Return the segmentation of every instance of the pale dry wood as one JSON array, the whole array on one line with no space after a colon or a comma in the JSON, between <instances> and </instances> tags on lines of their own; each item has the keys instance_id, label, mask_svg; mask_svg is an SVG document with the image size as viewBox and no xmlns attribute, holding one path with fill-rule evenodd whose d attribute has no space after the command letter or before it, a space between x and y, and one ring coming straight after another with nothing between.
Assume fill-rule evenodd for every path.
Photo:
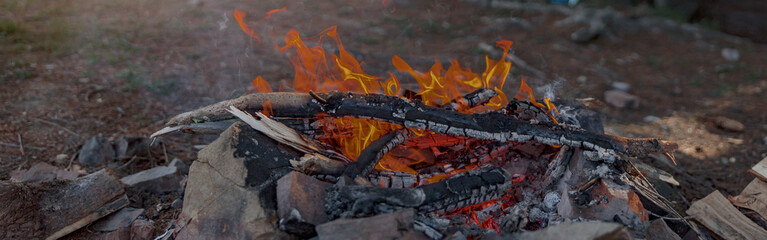
<instances>
[{"instance_id":1,"label":"pale dry wood","mask_svg":"<svg viewBox=\"0 0 767 240\"><path fill-rule=\"evenodd\" d=\"M752 174L763 181L767 181L767 157L752 167L748 172Z\"/></svg>"},{"instance_id":2,"label":"pale dry wood","mask_svg":"<svg viewBox=\"0 0 767 240\"><path fill-rule=\"evenodd\" d=\"M767 231L756 224L749 219L739 211L718 191L715 191L706 197L693 203L691 207L687 210L687 214L693 216L695 220L701 223L707 228L720 237L724 239L764 239L767 235Z\"/></svg>"},{"instance_id":3,"label":"pale dry wood","mask_svg":"<svg viewBox=\"0 0 767 240\"><path fill-rule=\"evenodd\" d=\"M293 129L281 123L271 119L267 116L260 112L254 113L260 118L257 119L251 115L240 110L233 106L230 106L229 112L246 123L254 129L262 133L278 142L286 145L306 154L312 155L312 159L319 159L325 162L352 162L341 154L332 150L326 149L312 139L302 135Z\"/></svg>"},{"instance_id":4,"label":"pale dry wood","mask_svg":"<svg viewBox=\"0 0 767 240\"><path fill-rule=\"evenodd\" d=\"M762 218L767 219L767 183L759 179L753 179L739 195L732 198L731 201L733 204L739 207L750 209L758 213Z\"/></svg>"}]
</instances>

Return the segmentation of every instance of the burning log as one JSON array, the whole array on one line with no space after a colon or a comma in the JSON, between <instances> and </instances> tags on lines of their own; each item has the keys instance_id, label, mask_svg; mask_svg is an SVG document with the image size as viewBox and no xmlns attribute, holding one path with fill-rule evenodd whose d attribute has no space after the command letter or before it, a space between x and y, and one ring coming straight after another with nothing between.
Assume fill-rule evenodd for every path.
<instances>
[{"instance_id":1,"label":"burning log","mask_svg":"<svg viewBox=\"0 0 767 240\"><path fill-rule=\"evenodd\" d=\"M501 168L495 167L484 167L456 175L442 181L413 188L386 188L363 186L334 186L329 189L326 201L326 211L331 218L346 217L356 217L391 212L404 208L415 208L421 212L436 212L443 213L470 205L492 200L509 190L512 184L510 174Z\"/></svg>"},{"instance_id":2,"label":"burning log","mask_svg":"<svg viewBox=\"0 0 767 240\"><path fill-rule=\"evenodd\" d=\"M348 166L344 172L344 175L353 178L360 176L367 176L383 156L398 145L406 141L408 137L408 131L405 129L400 129L388 133L371 143L368 147L363 150L358 158Z\"/></svg>"},{"instance_id":3,"label":"burning log","mask_svg":"<svg viewBox=\"0 0 767 240\"><path fill-rule=\"evenodd\" d=\"M467 108L471 108L486 104L494 97L495 97L499 94L495 90L483 88L480 88L470 93L466 94L461 98L455 99L448 103L443 105L442 108L455 111L459 109L462 106L466 106Z\"/></svg>"},{"instance_id":4,"label":"burning log","mask_svg":"<svg viewBox=\"0 0 767 240\"><path fill-rule=\"evenodd\" d=\"M499 112L490 112L479 114L465 114L425 105L417 101L410 101L405 99L375 94L362 94L334 92L313 94L289 93L262 93L245 95L239 98L225 101L175 116L168 123L168 127L152 135L156 136L167 132L171 129L190 124L197 120L210 121L226 120L233 117L225 111L230 105L251 112L262 111L264 102L271 101L274 117L314 118L317 114L324 113L334 117L350 116L373 119L397 124L416 129L426 129L441 134L499 141L516 141L520 142L534 140L545 144L573 146L595 151L599 159L614 160L617 152L637 157L641 157L654 152L673 152L677 147L675 142L649 138L628 138L589 132L574 127L543 122L519 120Z\"/></svg>"}]
</instances>

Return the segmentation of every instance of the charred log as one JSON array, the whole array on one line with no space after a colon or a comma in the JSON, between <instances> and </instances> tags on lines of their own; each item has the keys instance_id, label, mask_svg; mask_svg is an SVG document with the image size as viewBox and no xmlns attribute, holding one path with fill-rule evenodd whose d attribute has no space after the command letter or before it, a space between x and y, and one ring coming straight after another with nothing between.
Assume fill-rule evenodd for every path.
<instances>
[{"instance_id":1,"label":"charred log","mask_svg":"<svg viewBox=\"0 0 767 240\"><path fill-rule=\"evenodd\" d=\"M428 129L436 133L499 141L525 141L534 140L545 144L574 146L596 151L602 159L613 160L616 152L641 157L654 152L665 152L674 151L677 147L675 142L646 138L627 138L589 132L578 128L544 122L529 122L517 119L498 112L491 112L480 114L465 114L425 105L418 101L410 101L406 99L375 94L360 94L335 92L317 94L328 103L321 103L307 94L289 93L273 93L251 94L235 99L222 102L190 112L181 114L171 119L167 125L172 126L191 124L194 119L210 121L232 118L226 111L226 106L231 105L245 109L250 112L261 111L266 100L271 100L275 116L284 117L311 118L322 112L334 117L352 116L379 120L399 124L409 128L420 129Z\"/></svg>"},{"instance_id":2,"label":"charred log","mask_svg":"<svg viewBox=\"0 0 767 240\"><path fill-rule=\"evenodd\" d=\"M358 176L367 176L384 155L398 145L406 141L408 133L407 129L400 129L388 133L382 136L378 139L372 142L369 146L362 150L358 158L348 166L344 172L345 175L351 178L355 178Z\"/></svg>"},{"instance_id":3,"label":"charred log","mask_svg":"<svg viewBox=\"0 0 767 240\"><path fill-rule=\"evenodd\" d=\"M495 90L483 88L480 88L470 93L466 94L461 98L452 100L451 102L442 105L442 108L455 111L459 109L460 107L465 106L468 108L472 108L478 106L483 105L487 103L494 97L498 95L498 94Z\"/></svg>"},{"instance_id":4,"label":"charred log","mask_svg":"<svg viewBox=\"0 0 767 240\"><path fill-rule=\"evenodd\" d=\"M413 188L404 188L400 189L360 186L334 186L329 189L326 201L326 212L331 218L346 217L358 217L376 214L393 212L399 209L412 207L417 209L421 212L447 212L470 205L492 200L499 197L511 187L511 176L503 169L496 167L484 167L456 175L442 181Z\"/></svg>"}]
</instances>

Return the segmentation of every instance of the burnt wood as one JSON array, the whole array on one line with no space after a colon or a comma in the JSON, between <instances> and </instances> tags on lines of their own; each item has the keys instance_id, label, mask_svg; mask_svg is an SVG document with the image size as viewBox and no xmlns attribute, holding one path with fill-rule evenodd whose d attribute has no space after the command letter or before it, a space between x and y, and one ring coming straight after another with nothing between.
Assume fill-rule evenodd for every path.
<instances>
[{"instance_id":1,"label":"burnt wood","mask_svg":"<svg viewBox=\"0 0 767 240\"><path fill-rule=\"evenodd\" d=\"M363 149L358 158L348 166L344 172L345 175L351 178L354 178L358 176L367 176L370 172L385 154L408 139L408 129L399 129L383 135L364 149Z\"/></svg>"},{"instance_id":2,"label":"burnt wood","mask_svg":"<svg viewBox=\"0 0 767 240\"><path fill-rule=\"evenodd\" d=\"M280 117L313 118L320 114L326 114L332 117L340 117L349 116L373 119L398 124L415 129L426 129L441 134L499 141L516 141L520 142L534 140L545 144L573 146L595 151L601 159L614 160L617 152L636 157L642 157L654 152L673 152L677 147L676 143L652 138L627 138L590 132L572 126L558 125L546 122L520 120L498 111L479 114L467 114L425 105L419 101L411 101L406 99L376 94L364 94L333 92L316 94L327 102L323 104L308 94L294 93L264 93L250 94L239 98L221 102L173 117L167 124L171 127L189 124L199 120L210 121L226 120L233 117L225 111L230 105L251 112L263 111L263 103L269 100L272 104L274 115Z\"/></svg>"},{"instance_id":3,"label":"burnt wood","mask_svg":"<svg viewBox=\"0 0 767 240\"><path fill-rule=\"evenodd\" d=\"M478 106L483 105L487 103L494 97L498 95L498 94L495 90L483 88L480 88L472 92L466 94L459 99L455 99L448 103L442 105L442 108L453 111L458 110L461 105L465 105L466 107L471 108Z\"/></svg>"},{"instance_id":4,"label":"burnt wood","mask_svg":"<svg viewBox=\"0 0 767 240\"><path fill-rule=\"evenodd\" d=\"M492 166L486 166L456 175L441 181L413 188L387 188L353 185L336 185L328 189L325 208L328 215L331 219L341 217L359 217L391 212L404 208L415 208L421 212L435 212L444 213L467 206L495 199L510 189L512 184L510 174L501 168Z\"/></svg>"}]
</instances>

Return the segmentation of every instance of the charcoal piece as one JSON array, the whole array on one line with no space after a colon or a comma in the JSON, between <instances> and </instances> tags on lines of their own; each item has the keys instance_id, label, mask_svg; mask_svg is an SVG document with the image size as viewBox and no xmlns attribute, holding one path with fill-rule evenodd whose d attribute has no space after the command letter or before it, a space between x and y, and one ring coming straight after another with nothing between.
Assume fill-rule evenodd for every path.
<instances>
[{"instance_id":1,"label":"charcoal piece","mask_svg":"<svg viewBox=\"0 0 767 240\"><path fill-rule=\"evenodd\" d=\"M414 188L385 188L365 186L346 186L336 185L328 189L328 195L326 199L325 211L332 219L340 217L358 217L391 212L404 208L412 207L422 212L446 212L470 205L492 200L500 196L511 187L511 177L509 173L499 167L487 166L456 175L439 182L424 185Z\"/></svg>"},{"instance_id":2,"label":"charcoal piece","mask_svg":"<svg viewBox=\"0 0 767 240\"><path fill-rule=\"evenodd\" d=\"M344 172L344 175L354 178L358 176L367 176L384 155L397 146L407 140L408 131L405 129L399 129L385 134L376 140L372 142L369 146L362 150L358 158L348 166Z\"/></svg>"},{"instance_id":3,"label":"charcoal piece","mask_svg":"<svg viewBox=\"0 0 767 240\"><path fill-rule=\"evenodd\" d=\"M293 209L288 217L280 219L279 224L279 229L288 233L292 234L304 239L313 238L311 237L317 236L316 228L315 224L310 223L305 221L301 216L298 210Z\"/></svg>"},{"instance_id":4,"label":"charcoal piece","mask_svg":"<svg viewBox=\"0 0 767 240\"><path fill-rule=\"evenodd\" d=\"M416 189L421 189L426 194L424 204L418 207L418 211L430 212L434 211L443 212L448 212L466 206L491 200L498 197L507 191L511 186L511 177L509 173L501 168L492 166L487 166L453 176L442 181L417 187Z\"/></svg>"},{"instance_id":5,"label":"charcoal piece","mask_svg":"<svg viewBox=\"0 0 767 240\"><path fill-rule=\"evenodd\" d=\"M419 206L424 203L425 195L421 189L400 189L350 185L344 186L335 185L328 189L328 194L326 198L325 211L331 219L353 217L360 217L392 212L404 208L414 208Z\"/></svg>"}]
</instances>

